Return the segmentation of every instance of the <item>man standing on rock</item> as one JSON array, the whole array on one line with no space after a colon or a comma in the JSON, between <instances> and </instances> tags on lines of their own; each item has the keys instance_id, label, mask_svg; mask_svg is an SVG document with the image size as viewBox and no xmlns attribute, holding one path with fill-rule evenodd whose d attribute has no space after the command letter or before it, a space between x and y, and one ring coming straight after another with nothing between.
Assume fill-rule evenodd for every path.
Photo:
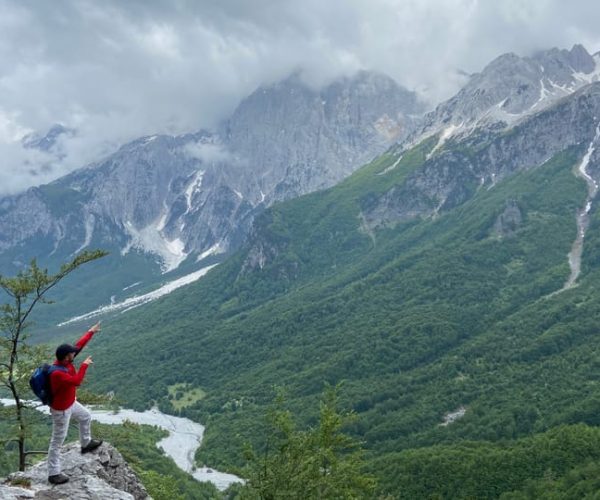
<instances>
[{"instance_id":1,"label":"man standing on rock","mask_svg":"<svg viewBox=\"0 0 600 500\"><path fill-rule=\"evenodd\" d=\"M91 439L91 413L76 400L76 390L83 380L87 369L92 362L92 357L88 356L77 371L72 362L77 355L100 329L100 322L92 327L79 339L75 345L65 344L58 346L56 353L55 369L50 373L50 384L52 399L50 406L50 412L52 419L52 434L48 454L48 481L53 484L62 484L69 481L69 477L61 473L60 452L68 431L69 424L71 417L79 422L81 452L86 453L98 448L103 442L99 440Z\"/></svg>"}]
</instances>

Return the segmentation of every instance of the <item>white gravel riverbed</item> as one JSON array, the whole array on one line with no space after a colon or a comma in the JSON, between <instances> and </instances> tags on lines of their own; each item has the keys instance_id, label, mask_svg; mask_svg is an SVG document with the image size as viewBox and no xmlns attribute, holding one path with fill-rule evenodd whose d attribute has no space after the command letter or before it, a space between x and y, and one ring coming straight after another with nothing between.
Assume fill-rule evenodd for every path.
<instances>
[{"instance_id":1,"label":"white gravel riverbed","mask_svg":"<svg viewBox=\"0 0 600 500\"><path fill-rule=\"evenodd\" d=\"M128 409L122 409L117 412L104 410L100 410L88 407L95 421L105 424L119 424L128 421L138 424L157 426L169 432L168 436L156 444L158 448L163 449L166 455L171 457L179 467L199 481L212 482L221 492L234 482L244 482L241 478L234 475L217 471L208 467L194 468L194 455L201 443L204 431L204 426L188 419L165 414L156 409L139 412ZM0 399L1 404L7 406L14 405L14 400L8 399ZM39 406L35 408L44 413L49 414L48 406Z\"/></svg>"}]
</instances>

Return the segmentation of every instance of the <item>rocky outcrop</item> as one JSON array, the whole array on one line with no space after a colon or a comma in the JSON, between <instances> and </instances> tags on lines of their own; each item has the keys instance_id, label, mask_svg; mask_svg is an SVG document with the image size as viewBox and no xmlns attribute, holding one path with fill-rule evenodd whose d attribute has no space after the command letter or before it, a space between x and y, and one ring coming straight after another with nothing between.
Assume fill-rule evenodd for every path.
<instances>
[{"instance_id":1,"label":"rocky outcrop","mask_svg":"<svg viewBox=\"0 0 600 500\"><path fill-rule=\"evenodd\" d=\"M365 200L361 216L361 226L365 232L419 217L428 217L453 208L470 199L477 189L491 186L518 171L538 167L557 154L571 147L580 147L593 141L600 121L600 81L588 85L543 111L530 117L508 130L486 131L475 130L473 134L461 139L455 138L430 156L421 167L412 172L401 185L395 185L379 196ZM598 178L600 170L597 156L592 155L588 169L592 178ZM510 221L516 224L518 218L514 207L508 207L505 222L498 227L506 229Z\"/></svg>"},{"instance_id":2,"label":"rocky outcrop","mask_svg":"<svg viewBox=\"0 0 600 500\"><path fill-rule=\"evenodd\" d=\"M392 187L380 197L372 197L364 202L361 217L363 229L367 231L383 227L391 227L399 223L423 216L430 216L450 209L459 205L471 197L477 188L477 183L470 160L467 156L459 152L450 150L443 152L425 163L423 167L407 178L404 183Z\"/></svg>"},{"instance_id":3,"label":"rocky outcrop","mask_svg":"<svg viewBox=\"0 0 600 500\"><path fill-rule=\"evenodd\" d=\"M0 498L20 500L29 498L36 499L105 500L109 499L120 500L136 500L150 498L144 487L135 473L124 460L122 456L114 447L105 443L95 452L82 455L78 444L74 443L64 447L61 457L63 472L70 477L70 482L60 485L51 485L47 480L47 466L46 461L40 462L24 472L18 472L10 475L0 486Z\"/></svg>"},{"instance_id":4,"label":"rocky outcrop","mask_svg":"<svg viewBox=\"0 0 600 500\"><path fill-rule=\"evenodd\" d=\"M253 226L246 245L247 250L242 265L239 275L240 278L254 271L263 269L269 264L288 252L289 242L289 238L286 234L281 234L281 229L277 230L273 220L272 211L266 211L257 218L256 222ZM278 278L284 282L296 278L299 271L299 264L293 256L289 255L287 259L283 259L277 270Z\"/></svg>"},{"instance_id":5,"label":"rocky outcrop","mask_svg":"<svg viewBox=\"0 0 600 500\"><path fill-rule=\"evenodd\" d=\"M497 218L493 227L493 233L499 238L512 237L520 226L521 226L523 218L522 213L516 201L514 200L508 200L504 210Z\"/></svg>"},{"instance_id":6,"label":"rocky outcrop","mask_svg":"<svg viewBox=\"0 0 600 500\"><path fill-rule=\"evenodd\" d=\"M417 100L415 94L400 87L386 75L363 71L351 78L343 78L320 90L309 88L296 74L278 84L259 89L242 102L224 128L222 135L233 155L261 168L248 175L247 169L237 181L237 190L254 203L263 201L266 205L334 185L395 142L404 138L414 128L416 120L413 115L422 113L425 109Z\"/></svg>"},{"instance_id":7,"label":"rocky outcrop","mask_svg":"<svg viewBox=\"0 0 600 500\"><path fill-rule=\"evenodd\" d=\"M533 114L537 113L588 84L600 80L600 54L590 55L582 45L576 45L570 50L553 49L540 52L531 57L521 57L513 53L503 54L491 62L479 73L472 75L466 85L453 97L437 106L435 110L425 116L421 127L416 129L407 140L406 144L413 144L425 137L441 132L442 140L458 135L466 135L475 128L503 126L509 126Z\"/></svg>"}]
</instances>

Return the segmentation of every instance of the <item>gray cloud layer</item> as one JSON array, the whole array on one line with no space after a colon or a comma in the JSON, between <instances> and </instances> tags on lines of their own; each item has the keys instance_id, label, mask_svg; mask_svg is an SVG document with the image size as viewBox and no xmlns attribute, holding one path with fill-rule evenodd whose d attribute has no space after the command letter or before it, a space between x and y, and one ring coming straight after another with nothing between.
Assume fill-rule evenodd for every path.
<instances>
[{"instance_id":1,"label":"gray cloud layer","mask_svg":"<svg viewBox=\"0 0 600 500\"><path fill-rule=\"evenodd\" d=\"M261 84L275 81L300 68L309 84L319 85L360 68L380 70L434 102L453 94L464 80L456 70L475 72L501 53L513 51L523 55L554 46L569 48L575 43L582 43L591 51L600 50L600 3L593 1L574 1L567 4L558 0L517 1L451 0L174 0L103 0L0 0L0 194L14 192L55 178L110 151L123 142L145 134L186 132L212 126L232 111L239 100ZM56 122L77 129L77 135L62 138L60 159L57 151L41 153L23 149L17 140L29 131L45 131Z\"/></svg>"}]
</instances>

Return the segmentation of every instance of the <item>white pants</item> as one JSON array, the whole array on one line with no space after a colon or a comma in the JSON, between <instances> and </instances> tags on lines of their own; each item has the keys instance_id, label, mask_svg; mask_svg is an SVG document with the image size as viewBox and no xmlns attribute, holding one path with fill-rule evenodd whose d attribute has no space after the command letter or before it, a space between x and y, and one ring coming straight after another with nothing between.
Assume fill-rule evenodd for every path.
<instances>
[{"instance_id":1,"label":"white pants","mask_svg":"<svg viewBox=\"0 0 600 500\"><path fill-rule=\"evenodd\" d=\"M76 400L73 405L65 410L57 410L50 408L50 412L53 424L52 433L48 454L48 475L51 476L61 473L60 454L61 448L68 433L69 423L71 418L75 419L79 424L80 442L82 447L86 446L91 440L91 413L82 405Z\"/></svg>"}]
</instances>

